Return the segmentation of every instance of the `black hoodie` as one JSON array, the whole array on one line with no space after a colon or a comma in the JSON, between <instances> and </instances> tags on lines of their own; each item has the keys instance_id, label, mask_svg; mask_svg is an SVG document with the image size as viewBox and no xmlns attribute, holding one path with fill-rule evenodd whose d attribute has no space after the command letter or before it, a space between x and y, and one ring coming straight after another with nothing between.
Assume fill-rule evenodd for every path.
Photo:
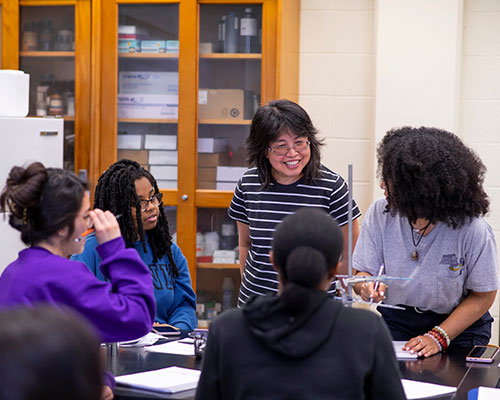
<instances>
[{"instance_id":1,"label":"black hoodie","mask_svg":"<svg viewBox=\"0 0 500 400\"><path fill-rule=\"evenodd\" d=\"M294 317L286 312L279 297L267 297L259 296L250 300L242 310L232 310L224 313L211 323L201 378L197 392L196 399L358 399L405 399L398 368L388 330L381 318L369 311L347 308L330 298L325 292L315 291L307 309Z\"/></svg>"}]
</instances>

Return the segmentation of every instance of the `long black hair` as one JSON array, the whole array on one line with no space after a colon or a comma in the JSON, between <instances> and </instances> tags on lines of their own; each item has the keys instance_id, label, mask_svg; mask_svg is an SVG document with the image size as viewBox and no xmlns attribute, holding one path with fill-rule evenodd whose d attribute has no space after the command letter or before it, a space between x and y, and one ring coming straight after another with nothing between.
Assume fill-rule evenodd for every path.
<instances>
[{"instance_id":1,"label":"long black hair","mask_svg":"<svg viewBox=\"0 0 500 400\"><path fill-rule=\"evenodd\" d=\"M336 221L324 211L319 209L301 208L295 213L284 218L275 231L272 247L274 263L281 273L283 288L281 298L285 306L292 314L296 314L307 307L312 294L312 290L316 289L322 280L337 265L343 249L343 238L342 233Z\"/></svg>"},{"instance_id":2,"label":"long black hair","mask_svg":"<svg viewBox=\"0 0 500 400\"><path fill-rule=\"evenodd\" d=\"M377 149L378 175L385 184L388 192L388 203L387 212L397 212L406 217L412 222L419 218L424 218L433 223L440 221L454 228L462 226L468 219L485 215L489 208L489 200L483 188L486 168L478 156L455 135L446 131L435 128L422 127L418 128L405 127L398 129L390 130L383 138Z\"/></svg>"},{"instance_id":3,"label":"long black hair","mask_svg":"<svg viewBox=\"0 0 500 400\"><path fill-rule=\"evenodd\" d=\"M322 145L322 141L317 137L318 132L306 111L299 105L289 100L282 99L272 101L258 109L252 121L250 130L250 134L246 141L247 151L247 161L249 165L254 165L258 168L259 177L263 189L267 188L271 182L272 178L272 167L266 155L268 154L268 146L274 141L283 133L288 132L299 137L307 137L309 142L311 156L309 162L304 168L303 172L306 182L311 183L314 179L318 179L320 175L320 149Z\"/></svg>"},{"instance_id":4,"label":"long black hair","mask_svg":"<svg viewBox=\"0 0 500 400\"><path fill-rule=\"evenodd\" d=\"M99 178L94 197L94 208L111 211L114 215L121 214L119 225L127 247L133 247L138 235L143 248L146 253L146 236L151 248L154 262L166 255L171 266L173 275L178 276L179 272L171 251L172 240L169 230L168 222L162 204L160 204L158 220L155 228L145 232L142 224L140 203L135 188L135 182L144 177L148 179L154 189L155 193L160 193L155 178L135 161L124 159L111 165ZM132 207L136 208L135 218L137 226L137 232L134 227L134 217L132 213Z\"/></svg>"},{"instance_id":5,"label":"long black hair","mask_svg":"<svg viewBox=\"0 0 500 400\"><path fill-rule=\"evenodd\" d=\"M74 230L74 221L82 205L82 201L86 188L85 184L70 172L57 168L46 168L41 162L35 162L26 167L15 166L11 169L4 187L0 196L0 204L3 210L9 210L9 223L12 227L21 232L21 240L28 245L33 245L48 238L61 229L68 227L70 236Z\"/></svg>"}]
</instances>

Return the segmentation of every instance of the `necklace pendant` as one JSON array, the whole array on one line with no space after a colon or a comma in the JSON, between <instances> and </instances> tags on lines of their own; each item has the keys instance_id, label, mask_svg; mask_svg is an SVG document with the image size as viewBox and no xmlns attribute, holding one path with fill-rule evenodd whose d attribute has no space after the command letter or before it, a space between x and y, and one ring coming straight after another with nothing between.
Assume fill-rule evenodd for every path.
<instances>
[{"instance_id":1,"label":"necklace pendant","mask_svg":"<svg viewBox=\"0 0 500 400\"><path fill-rule=\"evenodd\" d=\"M411 253L411 257L413 261L417 261L418 260L418 256L419 256L417 251L415 250Z\"/></svg>"}]
</instances>

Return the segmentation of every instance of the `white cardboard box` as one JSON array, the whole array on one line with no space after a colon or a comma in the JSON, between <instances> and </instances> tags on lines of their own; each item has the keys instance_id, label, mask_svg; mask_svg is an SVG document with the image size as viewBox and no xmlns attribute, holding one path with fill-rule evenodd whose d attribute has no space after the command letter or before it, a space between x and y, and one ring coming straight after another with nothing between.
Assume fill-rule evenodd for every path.
<instances>
[{"instance_id":1,"label":"white cardboard box","mask_svg":"<svg viewBox=\"0 0 500 400\"><path fill-rule=\"evenodd\" d=\"M221 182L217 181L216 184L216 190L220 190L233 191L235 190L237 183L238 182Z\"/></svg>"},{"instance_id":2,"label":"white cardboard box","mask_svg":"<svg viewBox=\"0 0 500 400\"><path fill-rule=\"evenodd\" d=\"M238 182L238 181L246 171L248 169L245 167L223 166L217 166L217 171L216 180L222 182Z\"/></svg>"},{"instance_id":3,"label":"white cardboard box","mask_svg":"<svg viewBox=\"0 0 500 400\"><path fill-rule=\"evenodd\" d=\"M142 148L142 140L143 136L141 135L118 134L117 137L117 148L120 149L132 149L137 150Z\"/></svg>"},{"instance_id":4,"label":"white cardboard box","mask_svg":"<svg viewBox=\"0 0 500 400\"><path fill-rule=\"evenodd\" d=\"M158 181L157 179L157 184L160 189L176 189L177 187L177 180L167 180L159 179Z\"/></svg>"},{"instance_id":5,"label":"white cardboard box","mask_svg":"<svg viewBox=\"0 0 500 400\"><path fill-rule=\"evenodd\" d=\"M177 150L177 135L151 135L147 134L145 137L145 141L144 148L150 150L154 149L159 150Z\"/></svg>"},{"instance_id":6,"label":"white cardboard box","mask_svg":"<svg viewBox=\"0 0 500 400\"><path fill-rule=\"evenodd\" d=\"M198 138L198 153L215 153L222 152L226 151L227 144L227 140L224 138Z\"/></svg>"},{"instance_id":7,"label":"white cardboard box","mask_svg":"<svg viewBox=\"0 0 500 400\"><path fill-rule=\"evenodd\" d=\"M150 150L148 159L150 164L169 165L178 165L178 151L162 150Z\"/></svg>"},{"instance_id":8,"label":"white cardboard box","mask_svg":"<svg viewBox=\"0 0 500 400\"><path fill-rule=\"evenodd\" d=\"M119 94L173 94L178 95L178 72L165 72L143 71L119 71L119 86L118 90Z\"/></svg>"},{"instance_id":9,"label":"white cardboard box","mask_svg":"<svg viewBox=\"0 0 500 400\"><path fill-rule=\"evenodd\" d=\"M174 119L178 118L178 95L137 94L118 94L118 118L153 118Z\"/></svg>"},{"instance_id":10,"label":"white cardboard box","mask_svg":"<svg viewBox=\"0 0 500 400\"><path fill-rule=\"evenodd\" d=\"M151 165L150 167L150 171L153 176L159 181L166 180L171 180L169 181L177 180L178 169L177 166L163 166Z\"/></svg>"}]
</instances>

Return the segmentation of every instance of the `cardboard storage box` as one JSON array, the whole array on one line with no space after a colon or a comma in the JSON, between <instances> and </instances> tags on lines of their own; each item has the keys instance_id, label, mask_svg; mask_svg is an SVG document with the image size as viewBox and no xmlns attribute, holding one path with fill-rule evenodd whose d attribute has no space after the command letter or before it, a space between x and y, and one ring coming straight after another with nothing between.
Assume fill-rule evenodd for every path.
<instances>
[{"instance_id":1,"label":"cardboard storage box","mask_svg":"<svg viewBox=\"0 0 500 400\"><path fill-rule=\"evenodd\" d=\"M143 136L141 135L119 134L117 136L117 148L120 149L141 149L142 147Z\"/></svg>"},{"instance_id":2,"label":"cardboard storage box","mask_svg":"<svg viewBox=\"0 0 500 400\"><path fill-rule=\"evenodd\" d=\"M220 190L233 191L235 190L237 183L238 182L221 182L217 181L216 184L216 190Z\"/></svg>"},{"instance_id":3,"label":"cardboard storage box","mask_svg":"<svg viewBox=\"0 0 500 400\"><path fill-rule=\"evenodd\" d=\"M163 40L144 40L142 41L141 42L141 53L165 53L166 51L166 42Z\"/></svg>"},{"instance_id":4,"label":"cardboard storage box","mask_svg":"<svg viewBox=\"0 0 500 400\"><path fill-rule=\"evenodd\" d=\"M161 189L176 189L177 187L177 180L169 180L157 179L157 184L160 190ZM165 197L164 200L165 202Z\"/></svg>"},{"instance_id":5,"label":"cardboard storage box","mask_svg":"<svg viewBox=\"0 0 500 400\"><path fill-rule=\"evenodd\" d=\"M145 137L145 141L144 148L150 150L177 150L177 135L151 135L147 134Z\"/></svg>"},{"instance_id":6,"label":"cardboard storage box","mask_svg":"<svg viewBox=\"0 0 500 400\"><path fill-rule=\"evenodd\" d=\"M197 186L198 189L216 189L216 182L214 181L198 181Z\"/></svg>"},{"instance_id":7,"label":"cardboard storage box","mask_svg":"<svg viewBox=\"0 0 500 400\"><path fill-rule=\"evenodd\" d=\"M227 165L229 158L228 154L225 152L218 153L198 153L198 167L215 167L221 165Z\"/></svg>"},{"instance_id":8,"label":"cardboard storage box","mask_svg":"<svg viewBox=\"0 0 500 400\"><path fill-rule=\"evenodd\" d=\"M118 118L136 118L173 119L177 119L178 115L178 95L172 95L130 94L123 95L119 93L118 98Z\"/></svg>"},{"instance_id":9,"label":"cardboard storage box","mask_svg":"<svg viewBox=\"0 0 500 400\"><path fill-rule=\"evenodd\" d=\"M156 180L160 181L161 180L177 180L178 169L177 166L163 166L151 165L150 167L150 171L153 176L154 176Z\"/></svg>"},{"instance_id":10,"label":"cardboard storage box","mask_svg":"<svg viewBox=\"0 0 500 400\"><path fill-rule=\"evenodd\" d=\"M131 39L119 39L118 42L118 52L121 53L136 53L140 52L140 42L139 40Z\"/></svg>"},{"instance_id":11,"label":"cardboard storage box","mask_svg":"<svg viewBox=\"0 0 500 400\"><path fill-rule=\"evenodd\" d=\"M130 150L118 149L117 154L117 159L119 160L124 159L128 159L133 160L137 162L143 166L143 167L148 165L148 151L144 150Z\"/></svg>"},{"instance_id":12,"label":"cardboard storage box","mask_svg":"<svg viewBox=\"0 0 500 400\"><path fill-rule=\"evenodd\" d=\"M178 152L171 150L150 150L149 153L149 163L151 164L178 165Z\"/></svg>"},{"instance_id":13,"label":"cardboard storage box","mask_svg":"<svg viewBox=\"0 0 500 400\"><path fill-rule=\"evenodd\" d=\"M218 166L217 169L216 180L219 182L237 182L243 175L248 168L244 167L219 166Z\"/></svg>"},{"instance_id":14,"label":"cardboard storage box","mask_svg":"<svg viewBox=\"0 0 500 400\"><path fill-rule=\"evenodd\" d=\"M198 138L198 153L218 153L226 151L227 147L227 140L224 138Z\"/></svg>"},{"instance_id":15,"label":"cardboard storage box","mask_svg":"<svg viewBox=\"0 0 500 400\"><path fill-rule=\"evenodd\" d=\"M178 72L166 72L144 71L119 71L119 95L124 94L173 94L178 95ZM174 104L178 105L177 96Z\"/></svg>"},{"instance_id":16,"label":"cardboard storage box","mask_svg":"<svg viewBox=\"0 0 500 400\"><path fill-rule=\"evenodd\" d=\"M214 182L216 181L217 169L216 167L198 167L197 174L198 172L197 179L199 181L203 181Z\"/></svg>"},{"instance_id":17,"label":"cardboard storage box","mask_svg":"<svg viewBox=\"0 0 500 400\"><path fill-rule=\"evenodd\" d=\"M198 119L221 119L244 120L244 91L240 89L199 89L198 106Z\"/></svg>"}]
</instances>

